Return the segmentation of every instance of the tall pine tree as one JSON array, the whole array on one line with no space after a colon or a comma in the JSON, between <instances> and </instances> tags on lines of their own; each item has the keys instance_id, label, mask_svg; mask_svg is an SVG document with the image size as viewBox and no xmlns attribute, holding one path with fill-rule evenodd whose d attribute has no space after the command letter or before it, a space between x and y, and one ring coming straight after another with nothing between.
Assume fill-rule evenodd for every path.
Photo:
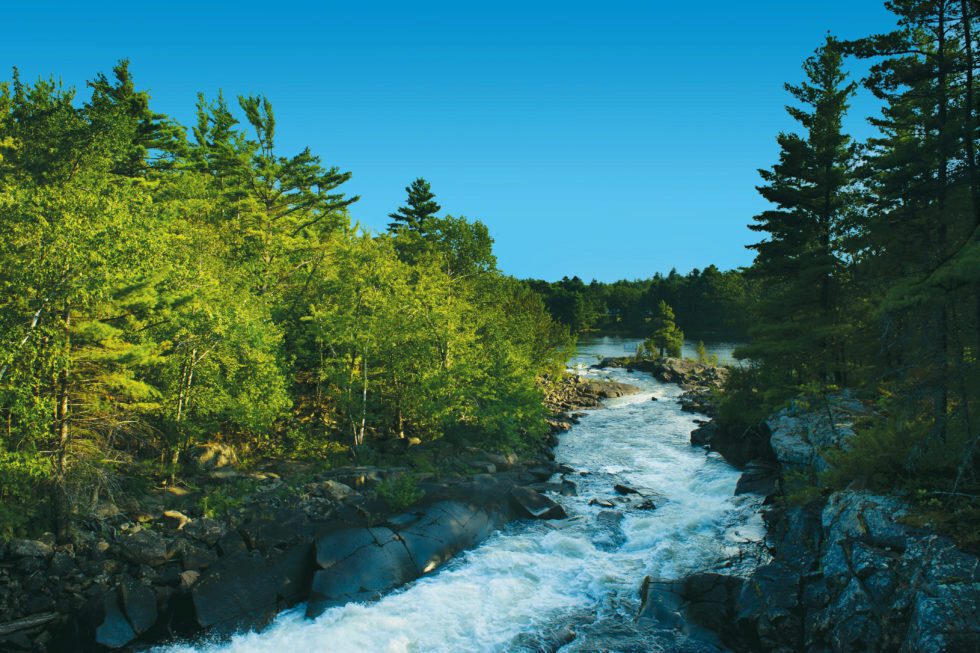
<instances>
[{"instance_id":1,"label":"tall pine tree","mask_svg":"<svg viewBox=\"0 0 980 653\"><path fill-rule=\"evenodd\" d=\"M763 241L749 247L757 252L755 262L748 275L762 286L752 326L752 343L739 353L779 372L780 381L789 389L810 381L820 384L845 383L847 366L845 360L846 327L841 312L845 262L842 244L849 228L855 146L842 129L842 121L857 85L847 80L839 44L831 36L804 65L806 80L798 86L785 86L800 105L786 108L803 129L802 133L781 133L777 139L781 150L779 161L771 170L759 170L765 184L757 189L774 207L756 216L750 228L767 236Z\"/></svg>"}]
</instances>

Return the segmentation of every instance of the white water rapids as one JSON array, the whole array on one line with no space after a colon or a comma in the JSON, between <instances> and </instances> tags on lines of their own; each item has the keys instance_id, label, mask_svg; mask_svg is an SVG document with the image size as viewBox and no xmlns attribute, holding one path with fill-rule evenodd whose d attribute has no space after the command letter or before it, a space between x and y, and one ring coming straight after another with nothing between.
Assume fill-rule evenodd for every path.
<instances>
[{"instance_id":1,"label":"white water rapids","mask_svg":"<svg viewBox=\"0 0 980 653\"><path fill-rule=\"evenodd\" d=\"M755 498L732 496L739 473L714 454L690 446L689 438L696 416L682 412L676 400L682 390L640 373L585 370L582 364L595 362L597 354L621 355L630 342L609 339L582 347L578 360L580 373L608 377L638 386L643 393L609 401L605 407L590 412L570 431L562 435L556 459L577 471L565 477L577 484L578 496L557 497L571 517L564 522L518 521L437 571L375 602L334 608L312 621L304 619L302 607L285 613L263 632L235 635L230 641L172 645L157 650L173 653L208 652L243 653L491 651L554 650L547 643L557 629L572 627L577 634L569 643L565 636L560 651L653 650L663 648L655 634L632 633L631 645L622 647L604 637L609 628L631 628L640 605L638 590L644 577L674 578L729 562L746 542L761 539L763 532ZM655 510L632 509L625 503L615 509L623 513L620 531L609 508L589 504L591 499L621 501L612 486L618 483L654 492Z\"/></svg>"}]
</instances>

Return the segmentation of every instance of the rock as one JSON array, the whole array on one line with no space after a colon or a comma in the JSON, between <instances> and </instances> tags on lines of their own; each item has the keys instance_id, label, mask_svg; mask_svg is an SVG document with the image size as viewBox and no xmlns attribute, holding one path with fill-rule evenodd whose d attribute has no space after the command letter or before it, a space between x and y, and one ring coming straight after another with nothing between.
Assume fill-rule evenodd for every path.
<instances>
[{"instance_id":1,"label":"rock","mask_svg":"<svg viewBox=\"0 0 980 653\"><path fill-rule=\"evenodd\" d=\"M796 399L789 407L776 413L767 420L767 426L771 434L770 443L775 458L784 468L784 472L790 470L802 470L817 476L830 467L821 455L824 450L846 448L847 442L854 434L853 424L857 419L873 415L870 410L848 392L808 400Z\"/></svg>"},{"instance_id":2,"label":"rock","mask_svg":"<svg viewBox=\"0 0 980 653\"><path fill-rule=\"evenodd\" d=\"M57 577L65 577L77 568L76 563L72 555L65 551L56 551L52 556L48 568L47 573L52 576Z\"/></svg>"},{"instance_id":3,"label":"rock","mask_svg":"<svg viewBox=\"0 0 980 653\"><path fill-rule=\"evenodd\" d=\"M420 575L431 572L460 552L476 545L488 537L498 527L501 520L476 505L453 501L441 501L425 508L410 522L404 524L397 533Z\"/></svg>"},{"instance_id":4,"label":"rock","mask_svg":"<svg viewBox=\"0 0 980 653\"><path fill-rule=\"evenodd\" d=\"M146 585L133 582L127 582L119 586L119 599L124 612L134 631L138 634L145 632L156 622L157 612L156 595L152 589Z\"/></svg>"},{"instance_id":5,"label":"rock","mask_svg":"<svg viewBox=\"0 0 980 653\"><path fill-rule=\"evenodd\" d=\"M314 484L311 493L315 496L326 498L336 502L342 501L352 496L357 493L349 486L334 480L326 480L321 482Z\"/></svg>"},{"instance_id":6,"label":"rock","mask_svg":"<svg viewBox=\"0 0 980 653\"><path fill-rule=\"evenodd\" d=\"M194 585L200 577L200 572L193 570L185 570L179 574L181 588L185 590L188 589Z\"/></svg>"},{"instance_id":7,"label":"rock","mask_svg":"<svg viewBox=\"0 0 980 653\"><path fill-rule=\"evenodd\" d=\"M293 544L299 541L311 541L313 534L313 526L306 514L300 510L284 509L278 511L270 518L252 520L241 526L239 530L249 549L258 549L265 552L273 547Z\"/></svg>"},{"instance_id":8,"label":"rock","mask_svg":"<svg viewBox=\"0 0 980 653\"><path fill-rule=\"evenodd\" d=\"M152 530L142 529L134 534L123 538L120 544L123 556L129 561L150 566L160 566L169 560L173 553L171 543Z\"/></svg>"},{"instance_id":9,"label":"rock","mask_svg":"<svg viewBox=\"0 0 980 653\"><path fill-rule=\"evenodd\" d=\"M163 512L163 516L168 523L177 530L183 530L187 524L192 520L181 512L176 510L167 510Z\"/></svg>"},{"instance_id":10,"label":"rock","mask_svg":"<svg viewBox=\"0 0 980 653\"><path fill-rule=\"evenodd\" d=\"M685 602L684 613L689 620L720 635L723 641L730 644L739 642L741 636L735 627L735 604L744 583L744 579L734 576L710 572L703 572L689 576L683 580L680 593Z\"/></svg>"},{"instance_id":11,"label":"rock","mask_svg":"<svg viewBox=\"0 0 980 653\"><path fill-rule=\"evenodd\" d=\"M779 469L777 465L769 461L753 460L748 462L737 483L734 494L739 495L751 493L766 497L776 494L778 490L779 480Z\"/></svg>"},{"instance_id":12,"label":"rock","mask_svg":"<svg viewBox=\"0 0 980 653\"><path fill-rule=\"evenodd\" d=\"M563 507L536 491L527 487L516 487L511 490L511 495L515 501L529 516L540 519L563 519L568 517Z\"/></svg>"},{"instance_id":13,"label":"rock","mask_svg":"<svg viewBox=\"0 0 980 653\"><path fill-rule=\"evenodd\" d=\"M120 508L113 503L105 501L101 501L92 511L92 515L96 518L102 520L107 520L122 514Z\"/></svg>"},{"instance_id":14,"label":"rock","mask_svg":"<svg viewBox=\"0 0 980 653\"><path fill-rule=\"evenodd\" d=\"M315 569L315 548L313 542L303 542L287 548L273 556L271 574L277 595L282 607L288 607L307 599L309 595L311 582Z\"/></svg>"},{"instance_id":15,"label":"rock","mask_svg":"<svg viewBox=\"0 0 980 653\"><path fill-rule=\"evenodd\" d=\"M45 612L47 613L33 614L16 620L0 623L0 637L5 637L22 630L26 630L35 628L46 625L56 620L63 615L56 612Z\"/></svg>"},{"instance_id":16,"label":"rock","mask_svg":"<svg viewBox=\"0 0 980 653\"><path fill-rule=\"evenodd\" d=\"M719 433L719 428L713 420L708 422L701 422L698 427L691 432L691 444L695 446L710 446L714 438Z\"/></svg>"},{"instance_id":17,"label":"rock","mask_svg":"<svg viewBox=\"0 0 980 653\"><path fill-rule=\"evenodd\" d=\"M321 569L314 574L307 609L307 616L317 616L327 609L354 601L364 601L375 600L384 592L399 586L417 577L419 573L406 548L389 528L368 528L364 529L352 529L357 532L337 532L318 539L316 544L317 562Z\"/></svg>"},{"instance_id":18,"label":"rock","mask_svg":"<svg viewBox=\"0 0 980 653\"><path fill-rule=\"evenodd\" d=\"M230 556L247 552L248 548L244 539L240 533L236 530L232 530L227 532L218 540L217 545L218 552L223 556Z\"/></svg>"},{"instance_id":19,"label":"rock","mask_svg":"<svg viewBox=\"0 0 980 653\"><path fill-rule=\"evenodd\" d=\"M181 559L181 563L184 570L198 570L206 568L218 559L217 554L210 549L192 546L187 546Z\"/></svg>"},{"instance_id":20,"label":"rock","mask_svg":"<svg viewBox=\"0 0 980 653\"><path fill-rule=\"evenodd\" d=\"M616 506L613 502L606 500L594 498L589 500L589 505L594 505L605 508L615 508Z\"/></svg>"},{"instance_id":21,"label":"rock","mask_svg":"<svg viewBox=\"0 0 980 653\"><path fill-rule=\"evenodd\" d=\"M215 546L225 532L225 527L223 523L214 519L204 517L193 520L185 525L183 532L187 535L210 546Z\"/></svg>"},{"instance_id":22,"label":"rock","mask_svg":"<svg viewBox=\"0 0 980 653\"><path fill-rule=\"evenodd\" d=\"M52 556L54 552L53 547L46 543L38 540L16 539L9 542L8 549L8 554L14 557L31 558L47 558Z\"/></svg>"},{"instance_id":23,"label":"rock","mask_svg":"<svg viewBox=\"0 0 980 653\"><path fill-rule=\"evenodd\" d=\"M186 452L185 459L200 471L208 472L238 464L237 456L233 448L221 443L213 442L195 445Z\"/></svg>"},{"instance_id":24,"label":"rock","mask_svg":"<svg viewBox=\"0 0 980 653\"><path fill-rule=\"evenodd\" d=\"M94 624L94 639L96 643L111 649L116 649L124 647L135 639L137 635L120 607L117 590L111 590L105 592L90 605L91 620Z\"/></svg>"},{"instance_id":25,"label":"rock","mask_svg":"<svg viewBox=\"0 0 980 653\"><path fill-rule=\"evenodd\" d=\"M264 625L276 614L278 607L275 581L271 566L258 552L238 552L221 558L208 569L190 589L195 618L199 626L206 627L220 625L222 630L229 631L244 627Z\"/></svg>"},{"instance_id":26,"label":"rock","mask_svg":"<svg viewBox=\"0 0 980 653\"><path fill-rule=\"evenodd\" d=\"M623 495L640 494L639 490L620 484L614 485L614 489L618 494Z\"/></svg>"}]
</instances>

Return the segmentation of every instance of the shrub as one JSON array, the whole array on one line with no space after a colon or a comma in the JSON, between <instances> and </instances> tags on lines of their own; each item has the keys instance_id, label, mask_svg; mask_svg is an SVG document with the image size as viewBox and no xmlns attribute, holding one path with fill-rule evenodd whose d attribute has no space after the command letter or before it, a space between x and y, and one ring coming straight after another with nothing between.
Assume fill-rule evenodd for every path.
<instances>
[{"instance_id":1,"label":"shrub","mask_svg":"<svg viewBox=\"0 0 980 653\"><path fill-rule=\"evenodd\" d=\"M425 495L419 488L415 477L409 474L397 474L382 481L377 488L378 495L392 510L401 510L406 508L418 501Z\"/></svg>"}]
</instances>

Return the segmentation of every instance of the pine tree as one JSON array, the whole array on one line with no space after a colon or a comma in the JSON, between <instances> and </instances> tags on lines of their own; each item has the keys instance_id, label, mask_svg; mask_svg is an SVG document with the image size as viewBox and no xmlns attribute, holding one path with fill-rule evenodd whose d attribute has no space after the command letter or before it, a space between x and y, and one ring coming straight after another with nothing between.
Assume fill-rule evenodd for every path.
<instances>
[{"instance_id":1,"label":"pine tree","mask_svg":"<svg viewBox=\"0 0 980 653\"><path fill-rule=\"evenodd\" d=\"M961 308L976 300L980 271L980 244L977 240L974 62L975 34L971 4L952 0L905 0L888 4L899 20L899 29L850 43L849 48L859 57L876 59L865 85L885 104L881 116L871 120L881 134L871 140L864 176L871 200L864 234L862 266L866 277L876 281L867 291L874 298L881 327L876 346L878 377L900 400L893 403L894 414L913 447L907 462L911 470L922 462L931 447L956 450L949 438L978 430L970 410L975 411L976 383L975 347L978 318Z\"/></svg>"},{"instance_id":2,"label":"pine tree","mask_svg":"<svg viewBox=\"0 0 980 653\"><path fill-rule=\"evenodd\" d=\"M435 217L442 207L435 201L429 182L422 178L417 178L406 188L407 196L406 205L399 208L396 212L389 214L392 221L389 225L388 229L390 233L397 233L407 230L413 231L423 235L427 233L430 219Z\"/></svg>"},{"instance_id":3,"label":"pine tree","mask_svg":"<svg viewBox=\"0 0 980 653\"><path fill-rule=\"evenodd\" d=\"M751 329L752 345L742 348L739 354L780 371L789 386L810 381L841 384L845 381L846 364L843 356L848 331L841 312L845 267L844 240L850 229L849 213L854 201L852 186L855 146L842 130L842 120L857 85L847 81L839 44L830 37L804 65L806 80L798 86L786 85L786 89L802 106L786 108L803 129L803 134L783 133L777 139L781 149L779 162L770 170L759 170L765 184L757 189L774 207L755 217L751 229L766 235L766 239L751 246L757 256L747 275L762 286Z\"/></svg>"},{"instance_id":4,"label":"pine tree","mask_svg":"<svg viewBox=\"0 0 980 653\"><path fill-rule=\"evenodd\" d=\"M644 345L647 352L654 355L675 357L680 357L685 336L675 323L675 315L673 309L664 301L660 301L653 322L653 333Z\"/></svg>"}]
</instances>

